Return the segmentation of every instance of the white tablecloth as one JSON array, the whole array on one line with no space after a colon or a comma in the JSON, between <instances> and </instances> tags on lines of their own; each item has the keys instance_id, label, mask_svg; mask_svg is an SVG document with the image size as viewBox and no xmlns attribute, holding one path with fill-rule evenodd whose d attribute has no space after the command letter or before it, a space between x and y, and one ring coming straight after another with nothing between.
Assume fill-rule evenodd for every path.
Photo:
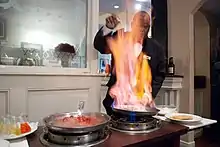
<instances>
[{"instance_id":1,"label":"white tablecloth","mask_svg":"<svg viewBox=\"0 0 220 147\"><path fill-rule=\"evenodd\" d=\"M217 122L218 121L205 118L202 118L202 121L197 123L189 124L180 124L183 125L189 128L189 130L194 130L199 128L204 127L217 123ZM154 116L156 118L164 121L168 121L170 120L166 119L166 117L162 116Z\"/></svg>"},{"instance_id":2,"label":"white tablecloth","mask_svg":"<svg viewBox=\"0 0 220 147\"><path fill-rule=\"evenodd\" d=\"M29 147L28 142L25 136L24 138L13 140L10 141L10 147Z\"/></svg>"}]
</instances>

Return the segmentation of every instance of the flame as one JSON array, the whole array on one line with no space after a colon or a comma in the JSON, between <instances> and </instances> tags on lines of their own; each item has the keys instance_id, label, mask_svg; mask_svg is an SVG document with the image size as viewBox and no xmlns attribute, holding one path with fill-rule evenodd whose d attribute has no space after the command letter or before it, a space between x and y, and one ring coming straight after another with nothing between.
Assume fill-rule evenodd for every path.
<instances>
[{"instance_id":1,"label":"flame","mask_svg":"<svg viewBox=\"0 0 220 147\"><path fill-rule=\"evenodd\" d=\"M132 38L132 35L128 35L124 36L124 33L118 33L117 37L115 38L108 38L107 40L109 47L111 50L115 60L116 77L117 79L116 83L110 90L110 94L114 100L114 107L120 108L122 106L133 106L138 107L139 110L145 110L146 106L151 107L155 106L154 105L151 92L152 92L151 82L152 80L151 70L149 65L148 62L148 56L145 54L141 52L141 53L137 59L136 55L135 57L134 42Z\"/></svg>"}]
</instances>

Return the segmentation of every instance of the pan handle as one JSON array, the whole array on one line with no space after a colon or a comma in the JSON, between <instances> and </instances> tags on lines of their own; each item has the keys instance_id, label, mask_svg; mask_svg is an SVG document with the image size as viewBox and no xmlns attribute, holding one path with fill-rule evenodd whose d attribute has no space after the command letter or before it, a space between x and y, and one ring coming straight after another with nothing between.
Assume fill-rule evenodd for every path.
<instances>
[{"instance_id":1,"label":"pan handle","mask_svg":"<svg viewBox=\"0 0 220 147\"><path fill-rule=\"evenodd\" d=\"M77 113L78 112L80 116L82 114L84 109L85 101L79 101Z\"/></svg>"}]
</instances>

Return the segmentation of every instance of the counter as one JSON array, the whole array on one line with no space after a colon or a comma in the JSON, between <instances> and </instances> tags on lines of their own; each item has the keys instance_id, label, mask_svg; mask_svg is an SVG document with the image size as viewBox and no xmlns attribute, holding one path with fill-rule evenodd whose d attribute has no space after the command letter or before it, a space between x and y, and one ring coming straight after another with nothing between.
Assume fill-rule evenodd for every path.
<instances>
[{"instance_id":1,"label":"counter","mask_svg":"<svg viewBox=\"0 0 220 147\"><path fill-rule=\"evenodd\" d=\"M188 129L187 127L176 124L168 123L164 122L162 128L156 131L147 134L137 135L128 135L123 133L112 131L112 133L109 139L104 142L104 143L97 146L98 147L120 147L124 146L129 147L173 147L179 147L180 145L180 136L187 133ZM27 137L28 143L29 143L29 147L44 147L39 140L39 136L42 132L42 128L40 127L37 132Z\"/></svg>"}]
</instances>

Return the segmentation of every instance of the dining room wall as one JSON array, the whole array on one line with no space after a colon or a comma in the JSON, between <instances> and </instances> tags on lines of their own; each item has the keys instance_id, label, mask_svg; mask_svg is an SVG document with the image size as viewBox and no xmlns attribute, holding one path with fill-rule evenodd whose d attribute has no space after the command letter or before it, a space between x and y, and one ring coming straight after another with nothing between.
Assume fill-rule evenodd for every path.
<instances>
[{"instance_id":1,"label":"dining room wall","mask_svg":"<svg viewBox=\"0 0 220 147\"><path fill-rule=\"evenodd\" d=\"M188 113L194 113L194 14L200 7L205 0L168 0L168 56L171 56L175 57L176 71L177 74L184 75L183 82L183 88L180 95L181 99L180 100L180 111ZM182 138L182 142L184 146L193 147L195 146L194 136L194 132L191 132Z\"/></svg>"},{"instance_id":2,"label":"dining room wall","mask_svg":"<svg viewBox=\"0 0 220 147\"><path fill-rule=\"evenodd\" d=\"M84 112L100 112L100 97L101 81L105 75L99 74L91 74L55 75L0 75L0 82L1 80L0 89L0 116L3 116L7 114L18 115L21 113L28 115L29 121L40 121L41 118L45 117L50 114L54 113L69 112L73 112L77 111L77 108L80 101L84 101L85 103Z\"/></svg>"}]
</instances>

